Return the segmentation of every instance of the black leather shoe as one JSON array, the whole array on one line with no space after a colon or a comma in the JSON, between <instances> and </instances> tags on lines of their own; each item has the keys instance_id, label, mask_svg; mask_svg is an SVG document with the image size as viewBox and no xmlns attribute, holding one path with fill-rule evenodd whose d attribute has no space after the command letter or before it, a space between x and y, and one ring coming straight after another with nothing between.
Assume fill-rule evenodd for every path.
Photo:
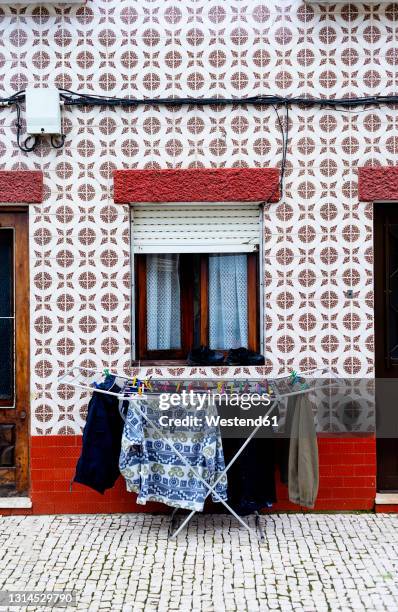
<instances>
[{"instance_id":1,"label":"black leather shoe","mask_svg":"<svg viewBox=\"0 0 398 612\"><path fill-rule=\"evenodd\" d=\"M236 349L230 349L227 356L226 360L226 364L231 365L238 365L257 366L265 364L265 360L264 356L259 353L247 349L243 347Z\"/></svg>"},{"instance_id":2,"label":"black leather shoe","mask_svg":"<svg viewBox=\"0 0 398 612\"><path fill-rule=\"evenodd\" d=\"M189 353L187 357L187 361L189 365L210 366L214 366L221 365L224 361L224 354L210 349L210 347L202 346L199 348L192 349Z\"/></svg>"}]
</instances>

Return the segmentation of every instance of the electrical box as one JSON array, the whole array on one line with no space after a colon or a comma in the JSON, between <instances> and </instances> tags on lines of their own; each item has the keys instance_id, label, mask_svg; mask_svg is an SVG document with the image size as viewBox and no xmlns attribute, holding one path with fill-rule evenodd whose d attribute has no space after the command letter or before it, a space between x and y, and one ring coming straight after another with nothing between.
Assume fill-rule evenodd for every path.
<instances>
[{"instance_id":1,"label":"electrical box","mask_svg":"<svg viewBox=\"0 0 398 612\"><path fill-rule=\"evenodd\" d=\"M61 119L60 96L59 91L56 87L40 88L28 87L25 92L26 118L27 128L26 130L28 134L36 135L41 134L51 134L58 135L62 133L61 126Z\"/></svg>"}]
</instances>

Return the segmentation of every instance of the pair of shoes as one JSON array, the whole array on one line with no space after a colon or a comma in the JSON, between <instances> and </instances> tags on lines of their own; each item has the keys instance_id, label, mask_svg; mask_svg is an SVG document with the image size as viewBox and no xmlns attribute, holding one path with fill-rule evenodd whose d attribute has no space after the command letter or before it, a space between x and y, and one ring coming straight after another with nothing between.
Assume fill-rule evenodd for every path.
<instances>
[{"instance_id":1,"label":"pair of shoes","mask_svg":"<svg viewBox=\"0 0 398 612\"><path fill-rule=\"evenodd\" d=\"M230 349L225 359L222 352L212 350L208 347L202 346L199 348L192 349L188 354L187 361L189 365L209 366L226 365L236 365L257 366L265 364L264 356L260 354L242 347L235 349Z\"/></svg>"},{"instance_id":2,"label":"pair of shoes","mask_svg":"<svg viewBox=\"0 0 398 612\"><path fill-rule=\"evenodd\" d=\"M264 356L259 353L247 349L242 347L235 349L230 349L226 358L225 363L228 365L238 365L257 366L265 364L265 360Z\"/></svg>"},{"instance_id":3,"label":"pair of shoes","mask_svg":"<svg viewBox=\"0 0 398 612\"><path fill-rule=\"evenodd\" d=\"M212 350L208 347L204 346L199 347L191 350L188 355L187 359L188 365L213 366L220 365L224 363L224 354L220 352Z\"/></svg>"}]
</instances>

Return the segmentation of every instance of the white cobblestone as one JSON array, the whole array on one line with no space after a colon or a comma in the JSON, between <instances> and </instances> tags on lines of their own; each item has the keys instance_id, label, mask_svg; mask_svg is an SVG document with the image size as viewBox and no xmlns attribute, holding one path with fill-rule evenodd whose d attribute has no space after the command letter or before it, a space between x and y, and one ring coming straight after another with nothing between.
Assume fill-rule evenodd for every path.
<instances>
[{"instance_id":1,"label":"white cobblestone","mask_svg":"<svg viewBox=\"0 0 398 612\"><path fill-rule=\"evenodd\" d=\"M349 610L398 610L398 516L376 514L289 514L264 516L261 520L267 538L262 543L236 526L234 520L222 515L199 516L174 541L168 537L168 516L134 515L98 515L22 517L0 517L0 588L4 590L76 590L79 610L110 610L156 612L175 610L182 612L282 611ZM32 611L44 608L24 608Z\"/></svg>"}]
</instances>

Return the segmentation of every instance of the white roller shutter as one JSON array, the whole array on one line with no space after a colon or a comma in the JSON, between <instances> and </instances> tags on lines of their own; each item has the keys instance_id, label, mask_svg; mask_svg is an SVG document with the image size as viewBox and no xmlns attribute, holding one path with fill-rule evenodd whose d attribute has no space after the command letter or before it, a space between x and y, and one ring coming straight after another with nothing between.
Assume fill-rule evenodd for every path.
<instances>
[{"instance_id":1,"label":"white roller shutter","mask_svg":"<svg viewBox=\"0 0 398 612\"><path fill-rule=\"evenodd\" d=\"M232 203L212 203L142 203L132 206L132 224L131 233L134 253L163 253L250 252L258 250L260 235L260 208L258 203L248 203L244 202Z\"/></svg>"}]
</instances>

